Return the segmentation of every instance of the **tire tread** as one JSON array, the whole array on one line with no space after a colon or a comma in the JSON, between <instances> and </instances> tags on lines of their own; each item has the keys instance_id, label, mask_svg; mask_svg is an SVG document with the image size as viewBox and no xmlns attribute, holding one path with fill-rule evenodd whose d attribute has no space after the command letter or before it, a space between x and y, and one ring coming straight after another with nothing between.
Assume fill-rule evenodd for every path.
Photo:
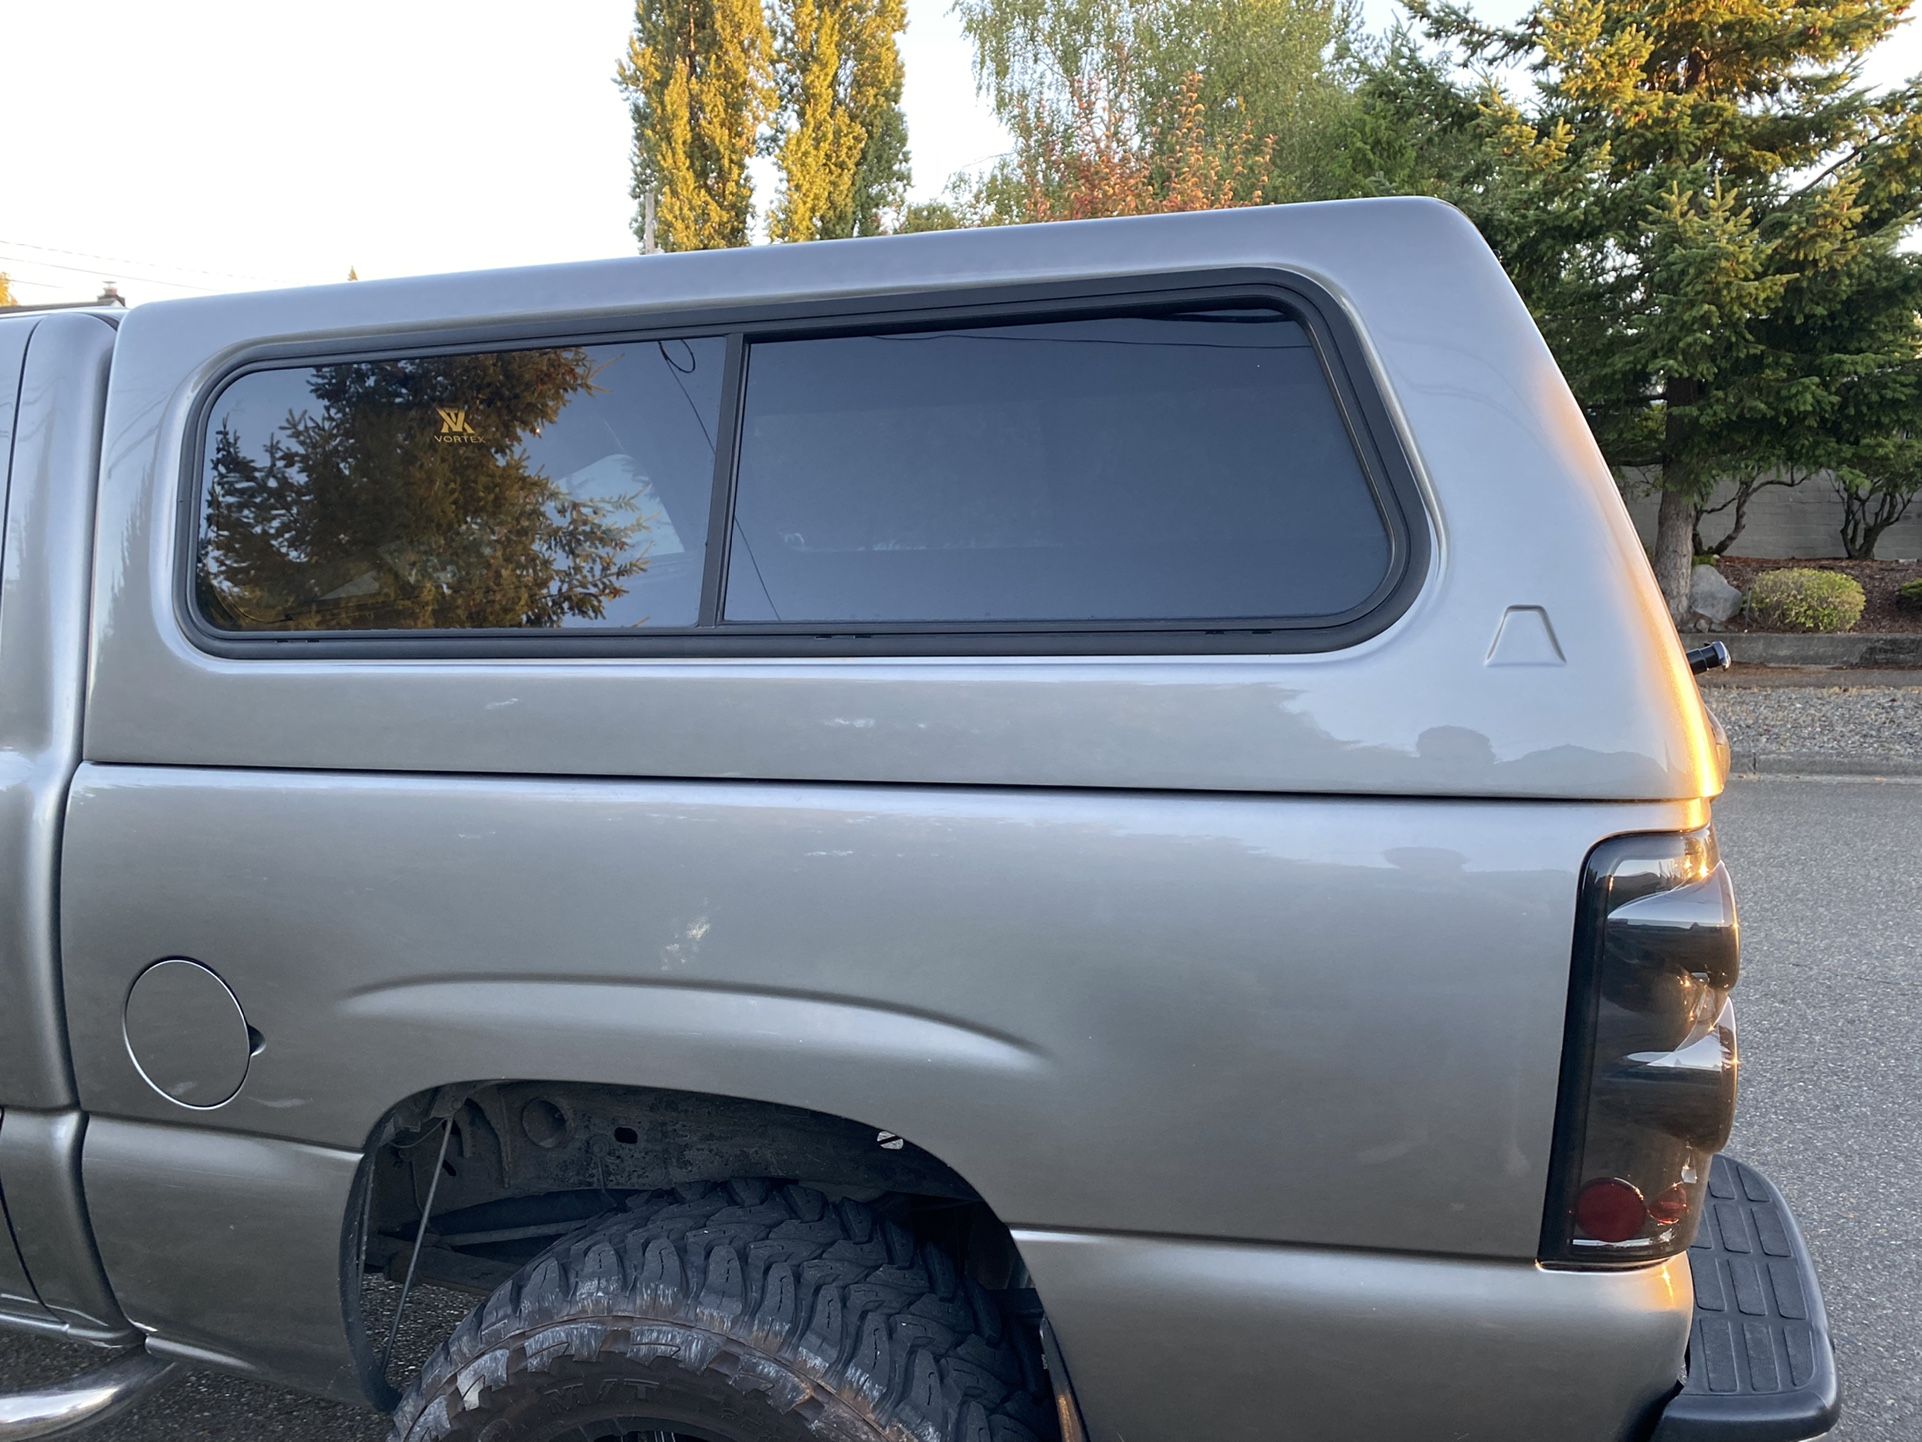
<instances>
[{"instance_id":1,"label":"tire tread","mask_svg":"<svg viewBox=\"0 0 1922 1442\"><path fill-rule=\"evenodd\" d=\"M949 1256L861 1203L834 1199L801 1185L738 1181L692 1185L632 1199L626 1209L556 1243L478 1306L430 1356L394 1413L394 1442L432 1442L451 1437L485 1438L498 1430L478 1417L517 1374L542 1370L560 1356L588 1362L623 1355L660 1366L661 1349L640 1337L650 1322L694 1330L698 1339L671 1354L680 1365L709 1375L714 1387L756 1393L812 1430L831 1397L889 1437L927 1442L1044 1442L1056 1434L1034 1339L1007 1321L997 1300L959 1270Z\"/></svg>"}]
</instances>

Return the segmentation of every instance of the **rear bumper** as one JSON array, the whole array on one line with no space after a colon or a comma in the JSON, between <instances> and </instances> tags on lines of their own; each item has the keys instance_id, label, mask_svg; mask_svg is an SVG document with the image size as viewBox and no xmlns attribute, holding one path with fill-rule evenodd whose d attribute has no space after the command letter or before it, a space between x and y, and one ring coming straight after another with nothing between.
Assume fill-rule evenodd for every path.
<instances>
[{"instance_id":1,"label":"rear bumper","mask_svg":"<svg viewBox=\"0 0 1922 1442\"><path fill-rule=\"evenodd\" d=\"M1710 1174L1709 1203L1698 1240L1688 1255L1694 1286L1695 1304L1684 1387L1664 1408L1652 1442L1797 1442L1821 1436L1834 1426L1840 1411L1837 1379L1821 1294L1807 1248L1786 1203L1764 1175L1730 1158L1716 1157Z\"/></svg>"}]
</instances>

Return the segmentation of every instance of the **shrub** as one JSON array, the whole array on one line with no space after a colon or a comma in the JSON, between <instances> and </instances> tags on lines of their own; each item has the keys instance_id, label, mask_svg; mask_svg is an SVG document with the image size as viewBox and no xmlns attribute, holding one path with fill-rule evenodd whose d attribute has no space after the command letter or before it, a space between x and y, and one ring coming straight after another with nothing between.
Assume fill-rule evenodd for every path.
<instances>
[{"instance_id":1,"label":"shrub","mask_svg":"<svg viewBox=\"0 0 1922 1442\"><path fill-rule=\"evenodd\" d=\"M1906 609L1922 610L1922 577L1903 584L1897 590L1897 604Z\"/></svg>"},{"instance_id":2,"label":"shrub","mask_svg":"<svg viewBox=\"0 0 1922 1442\"><path fill-rule=\"evenodd\" d=\"M1842 572L1803 568L1769 570L1756 579L1747 596L1747 610L1752 619L1765 626L1788 631L1833 632L1850 630L1860 619L1867 603L1860 583Z\"/></svg>"}]
</instances>

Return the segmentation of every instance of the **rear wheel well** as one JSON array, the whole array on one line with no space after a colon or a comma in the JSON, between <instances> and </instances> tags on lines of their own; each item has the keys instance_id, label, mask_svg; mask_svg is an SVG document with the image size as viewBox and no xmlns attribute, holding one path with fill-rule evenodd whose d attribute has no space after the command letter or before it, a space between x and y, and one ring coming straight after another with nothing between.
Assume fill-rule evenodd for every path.
<instances>
[{"instance_id":1,"label":"rear wheel well","mask_svg":"<svg viewBox=\"0 0 1922 1442\"><path fill-rule=\"evenodd\" d=\"M775 1103L695 1092L568 1082L490 1081L447 1086L409 1098L382 1117L368 1146L352 1244L362 1277L388 1280L361 1287L363 1360L370 1378L380 1372L387 1316L420 1242L415 1284L483 1295L558 1239L623 1206L634 1196L663 1189L750 1179L801 1183L831 1196L859 1201L947 1253L968 1276L1021 1313L1039 1315L1026 1271L1007 1227L960 1175L911 1140L851 1119Z\"/></svg>"},{"instance_id":2,"label":"rear wheel well","mask_svg":"<svg viewBox=\"0 0 1922 1442\"><path fill-rule=\"evenodd\" d=\"M549 1248L466 1317L429 1360L395 1412L395 1436L409 1442L487 1442L507 1435L621 1439L728 1438L736 1442L877 1442L906 1437L935 1442L1056 1442L1039 1340L984 1289L961 1276L948 1253L882 1218L868 1205L792 1184L733 1182L657 1191Z\"/></svg>"}]
</instances>

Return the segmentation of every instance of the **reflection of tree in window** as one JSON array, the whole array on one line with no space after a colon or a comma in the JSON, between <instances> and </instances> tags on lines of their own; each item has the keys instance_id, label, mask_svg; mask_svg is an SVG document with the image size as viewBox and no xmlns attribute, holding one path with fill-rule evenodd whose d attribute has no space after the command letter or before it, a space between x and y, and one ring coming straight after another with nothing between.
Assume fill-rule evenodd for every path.
<instances>
[{"instance_id":1,"label":"reflection of tree in window","mask_svg":"<svg viewBox=\"0 0 1922 1442\"><path fill-rule=\"evenodd\" d=\"M263 444L249 450L226 419L214 436L202 537L201 601L210 616L241 629L444 629L557 626L576 619L596 620L647 565L638 493L573 496L529 460L525 445L577 398L598 395L589 354L575 347L330 365L309 372L315 410L292 410Z\"/></svg>"}]
</instances>

